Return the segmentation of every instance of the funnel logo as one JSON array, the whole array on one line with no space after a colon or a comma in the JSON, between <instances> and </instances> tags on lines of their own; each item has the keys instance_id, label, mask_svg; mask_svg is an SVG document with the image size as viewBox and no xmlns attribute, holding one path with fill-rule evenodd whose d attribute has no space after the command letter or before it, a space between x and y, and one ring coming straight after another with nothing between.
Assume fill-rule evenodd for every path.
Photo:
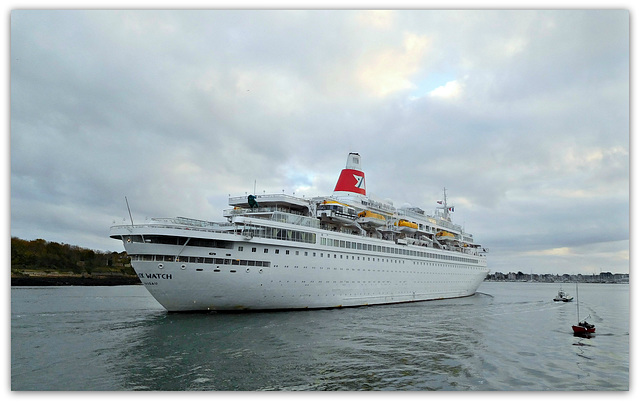
<instances>
[{"instance_id":1,"label":"funnel logo","mask_svg":"<svg viewBox=\"0 0 640 403\"><path fill-rule=\"evenodd\" d=\"M365 177L364 172L358 170L348 169L343 169L341 173L335 188L333 192L349 192L361 194L366 196Z\"/></svg>"}]
</instances>

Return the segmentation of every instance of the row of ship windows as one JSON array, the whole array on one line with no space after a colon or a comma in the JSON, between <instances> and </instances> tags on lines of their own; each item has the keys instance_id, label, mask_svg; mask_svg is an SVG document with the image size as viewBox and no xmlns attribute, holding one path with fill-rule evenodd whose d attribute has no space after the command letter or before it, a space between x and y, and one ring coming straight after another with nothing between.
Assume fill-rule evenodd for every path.
<instances>
[{"instance_id":1,"label":"row of ship windows","mask_svg":"<svg viewBox=\"0 0 640 403\"><path fill-rule=\"evenodd\" d=\"M187 263L212 264L221 265L243 266L256 267L271 267L271 262L267 261L261 261L240 259L222 258L213 258L186 256L181 256L177 257L169 255L156 255L141 254L130 256L132 261L178 262ZM367 261L394 263L406 264L403 259L372 258L368 257ZM414 262L414 264L435 266L462 267L454 264L449 264L425 262ZM344 259L343 255L334 254L334 258ZM327 258L331 258L331 254L327 253ZM285 250L286 254L289 254L290 250ZM345 269L341 268L339 270L349 270L349 268ZM327 271L332 269L328 266ZM354 261L356 257L351 256ZM283 267L287 268L290 266L286 265ZM355 270L360 271L361 269L350 269ZM305 250L305 257L308 253ZM295 251L297 255L300 251ZM315 257L316 252L312 252ZM347 261L350 256L346 256ZM359 255L356 260L360 260ZM365 261L364 256L361 261ZM300 266L294 266L295 269ZM334 271L339 268L333 268ZM386 271L378 269L377 271ZM319 268L321 271L324 267ZM323 253L319 254L323 257ZM273 266L278 268L278 265Z\"/></svg>"},{"instance_id":2,"label":"row of ship windows","mask_svg":"<svg viewBox=\"0 0 640 403\"><path fill-rule=\"evenodd\" d=\"M244 235L252 236L263 238L283 240L289 241L300 242L315 244L316 242L316 234L309 232L292 230L254 225L246 226L242 233Z\"/></svg>"},{"instance_id":3,"label":"row of ship windows","mask_svg":"<svg viewBox=\"0 0 640 403\"><path fill-rule=\"evenodd\" d=\"M130 255L131 261L143 261L176 262L193 263L216 264L238 265L245 266L271 267L271 263L267 261L260 261L239 259L223 258L213 258L186 256L181 256L177 257L170 255L159 255L139 254L137 255ZM405 263L405 260L393 259L377 258L377 262ZM367 261L376 261L376 258L367 257ZM279 254L281 250L275 249L275 254ZM285 250L286 255L290 255L290 250ZM308 256L309 252L305 251L303 256ZM326 257L331 259L331 254L327 253ZM240 246L237 250L242 251L244 247ZM264 253L268 253L268 248L264 248ZM295 251L295 255L299 255L300 251ZM316 257L316 252L312 252L312 256ZM256 252L256 248L252 248L252 252ZM320 257L324 257L324 253L320 253ZM356 260L355 256L351 256L352 260ZM338 258L337 254L334 254L334 258ZM342 253L339 258L343 259ZM357 260L361 260L358 255ZM362 257L363 262L366 259ZM345 258L348 260L348 256Z\"/></svg>"},{"instance_id":4,"label":"row of ship windows","mask_svg":"<svg viewBox=\"0 0 640 403\"><path fill-rule=\"evenodd\" d=\"M397 286L400 285L427 284L460 284L471 283L468 279L466 280L457 280L425 281L409 281L371 280L328 280L324 281L320 280L318 281L312 280L308 281L302 280L298 283L305 284L310 283L327 284L373 284L371 285L380 284L393 284ZM295 284L299 282L296 280L279 280L278 282L282 286L289 284ZM270 282L275 283L272 279Z\"/></svg>"},{"instance_id":5,"label":"row of ship windows","mask_svg":"<svg viewBox=\"0 0 640 403\"><path fill-rule=\"evenodd\" d=\"M127 243L145 243L158 244L171 245L203 247L214 248L233 249L233 242L229 241L198 238L192 238L177 236L155 235L128 235L122 237L123 241Z\"/></svg>"},{"instance_id":6,"label":"row of ship windows","mask_svg":"<svg viewBox=\"0 0 640 403\"><path fill-rule=\"evenodd\" d=\"M458 257L437 254L425 253L430 256L420 256L422 257L426 257L446 260L449 261L457 261L465 263L478 263L477 259L458 258ZM378 261L396 263L400 262L405 263L403 259L376 258L366 257L367 261ZM338 254L334 253L333 258L347 259L351 256L351 260L361 260L361 256L348 255ZM317 257L317 252L313 252L303 251L304 256L309 256L310 252L313 257ZM244 251L244 246L240 246L236 249L240 252ZM250 252L257 253L257 247L252 247ZM264 248L262 253L269 253L269 248ZM414 261L413 264L427 264L427 262L418 262ZM275 249L274 254L280 254L280 249ZM331 258L332 253L326 253L326 258ZM294 251L296 256L301 255L299 250ZM286 255L290 255L291 251L287 249L285 252ZM325 253L320 251L319 256L324 257ZM363 255L362 259L364 262L365 258ZM455 259L445 259L447 258L457 258Z\"/></svg>"},{"instance_id":7,"label":"row of ship windows","mask_svg":"<svg viewBox=\"0 0 640 403\"><path fill-rule=\"evenodd\" d=\"M267 267L271 267L271 262L267 261L244 260L224 258L209 258L186 256L180 256L178 257L166 255L130 255L132 261L148 261L171 262L196 263L211 264L215 264L219 265L223 264L227 265L244 266Z\"/></svg>"},{"instance_id":8,"label":"row of ship windows","mask_svg":"<svg viewBox=\"0 0 640 403\"><path fill-rule=\"evenodd\" d=\"M321 238L321 245L344 248L346 249L367 251L417 257L428 258L477 264L479 259L445 255L436 253L412 250L407 249L340 240L331 238ZM228 241L158 235L132 235L123 237L125 242L156 243L162 244L195 246L199 247L222 248L228 249L232 248L233 243ZM276 239L310 243L316 243L315 234L301 231L284 230L275 228L254 226L250 229L244 229L243 234L249 234L253 236Z\"/></svg>"},{"instance_id":9,"label":"row of ship windows","mask_svg":"<svg viewBox=\"0 0 640 403\"><path fill-rule=\"evenodd\" d=\"M419 271L404 270L388 269L365 269L355 268L319 267L319 270L338 271L348 271L377 272L417 274L428 275L441 274L441 272ZM459 265L452 265L435 263L431 263L431 266L438 267L452 267L459 268L464 267ZM448 276L455 275L460 275L465 276L469 273L464 273L448 272L447 274ZM298 269L300 266L293 266L293 268ZM303 266L303 269L308 269L308 266ZM317 268L315 266L310 268L314 270ZM288 268L291 266L285 265L284 268ZM279 267L277 264L272 267Z\"/></svg>"},{"instance_id":10,"label":"row of ship windows","mask_svg":"<svg viewBox=\"0 0 640 403\"><path fill-rule=\"evenodd\" d=\"M406 256L410 256L426 258L430 258L468 263L478 263L477 259L454 256L444 255L436 253L426 252L386 246L368 244L364 243L341 240L329 238L321 238L321 245L345 248L348 249L368 251L384 253L398 254Z\"/></svg>"},{"instance_id":11,"label":"row of ship windows","mask_svg":"<svg viewBox=\"0 0 640 403\"><path fill-rule=\"evenodd\" d=\"M131 235L123 236L123 241L127 243L147 243L177 245L185 245L202 247L225 248L231 248L232 242L221 240L197 238L189 238L180 236L152 235ZM316 234L309 232L251 225L244 228L240 233L246 236L307 243L316 244Z\"/></svg>"},{"instance_id":12,"label":"row of ship windows","mask_svg":"<svg viewBox=\"0 0 640 403\"><path fill-rule=\"evenodd\" d=\"M318 257L318 253L320 258L331 258L332 253L326 253L326 257L324 252L314 252L304 251L302 256L307 256ZM405 263L404 260L398 259L381 258L377 258L377 261L396 263ZM337 254L333 253L333 258L345 259L349 260L349 255ZM360 256L351 255L351 260L359 260L366 261L364 256L360 257ZM287 249L283 251L285 255L290 255L291 251ZM376 258L367 257L366 260L369 261L376 261ZM295 249L294 253L296 256L300 256L300 251ZM239 245L238 250L240 252L244 251L244 247ZM252 247L250 252L257 252L257 247ZM262 253L269 253L269 248L264 248ZM280 254L280 249L275 249L274 252L276 254Z\"/></svg>"}]
</instances>

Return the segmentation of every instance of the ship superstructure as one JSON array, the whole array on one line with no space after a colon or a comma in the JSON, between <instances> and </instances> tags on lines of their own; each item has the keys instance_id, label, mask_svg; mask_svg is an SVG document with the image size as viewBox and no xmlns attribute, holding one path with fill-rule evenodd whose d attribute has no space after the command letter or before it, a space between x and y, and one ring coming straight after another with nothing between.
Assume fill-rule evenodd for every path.
<instances>
[{"instance_id":1,"label":"ship superstructure","mask_svg":"<svg viewBox=\"0 0 640 403\"><path fill-rule=\"evenodd\" d=\"M226 222L213 222L182 218L158 218L139 225L118 225L111 227L111 238L122 240L135 270L148 291L169 311L305 309L372 305L462 297L474 294L487 273L486 251L460 226L452 223L450 214L455 207L447 205L446 190L434 215L427 215L421 208L411 207L396 209L391 202L374 200L368 197L359 153L350 153L332 195L327 197L302 198L282 193L229 197L230 209L223 211Z\"/></svg>"}]
</instances>

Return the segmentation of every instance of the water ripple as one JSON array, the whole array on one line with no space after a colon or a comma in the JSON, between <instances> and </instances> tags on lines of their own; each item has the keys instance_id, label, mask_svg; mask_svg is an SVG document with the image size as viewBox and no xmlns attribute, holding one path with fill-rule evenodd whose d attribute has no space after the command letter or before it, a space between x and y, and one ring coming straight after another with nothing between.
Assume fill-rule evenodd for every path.
<instances>
[{"instance_id":1,"label":"water ripple","mask_svg":"<svg viewBox=\"0 0 640 403\"><path fill-rule=\"evenodd\" d=\"M550 301L558 288L550 284L484 283L479 294L469 298L353 309L237 314L166 314L141 287L114 287L110 288L68 287L12 291L11 381L13 390L240 390L342 391L355 390L460 391L523 390L629 390L629 361L628 286L586 285L580 290L581 302L580 311L591 315L598 326L597 337L583 340L573 336L569 325L576 320L575 303L560 304Z\"/></svg>"}]
</instances>

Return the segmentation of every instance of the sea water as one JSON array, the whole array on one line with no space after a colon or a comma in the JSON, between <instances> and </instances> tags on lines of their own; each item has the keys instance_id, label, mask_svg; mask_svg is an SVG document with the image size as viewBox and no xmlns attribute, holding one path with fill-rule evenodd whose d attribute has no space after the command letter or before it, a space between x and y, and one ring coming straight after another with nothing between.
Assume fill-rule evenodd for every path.
<instances>
[{"instance_id":1,"label":"sea water","mask_svg":"<svg viewBox=\"0 0 640 403\"><path fill-rule=\"evenodd\" d=\"M629 389L629 284L579 284L580 319L590 315L589 321L597 326L596 336L588 339L574 336L570 325L577 321L576 301L565 303L552 301L561 284L537 283L484 282L474 296L456 299L358 308L250 313L167 313L142 286L92 287L11 287L11 389L15 391L82 391L185 390L262 391L266 390L341 391L383 390L421 391L440 390L463 391L573 391L594 390L617 391ZM575 284L562 284L564 290L575 295Z\"/></svg>"}]
</instances>

